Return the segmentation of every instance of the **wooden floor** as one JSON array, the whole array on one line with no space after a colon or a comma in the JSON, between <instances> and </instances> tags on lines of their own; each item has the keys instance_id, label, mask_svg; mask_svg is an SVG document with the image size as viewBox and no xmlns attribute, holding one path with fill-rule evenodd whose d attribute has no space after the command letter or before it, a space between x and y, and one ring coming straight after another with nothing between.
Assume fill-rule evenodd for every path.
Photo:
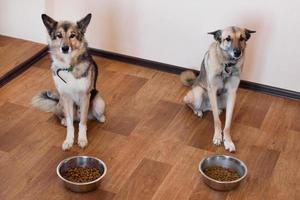
<instances>
[{"instance_id":1,"label":"wooden floor","mask_svg":"<svg viewBox=\"0 0 300 200\"><path fill-rule=\"evenodd\" d=\"M21 63L22 63L41 50L45 47L45 45L37 43L30 42L25 40L18 39L0 35L0 77L1 77L8 72Z\"/></svg>"},{"instance_id":2,"label":"wooden floor","mask_svg":"<svg viewBox=\"0 0 300 200\"><path fill-rule=\"evenodd\" d=\"M0 199L10 200L49 199L65 199L140 200L176 200L220 199L225 200L258 199L300 199L300 117L300 102L271 96L251 91L239 89L232 130L232 135L238 151L234 154L227 153L223 147L217 147L212 144L213 125L211 113L206 113L203 119L198 118L181 102L188 89L181 84L177 75L162 72L101 58L95 58L101 69L97 85L107 103L107 121L103 124L89 121L88 128L89 146L83 150L76 145L68 152L62 151L61 146L65 136L66 130L51 114L38 111L29 106L32 96L41 90L54 88L49 68L50 58L46 57L0 90ZM63 159L73 155L89 155L96 156L104 160L108 167L108 172L100 188L92 193L76 194L64 189L55 172L57 164ZM217 192L210 189L201 181L197 168L200 160L205 156L217 153L235 155L248 165L249 175L243 184L232 192Z\"/></svg>"}]
</instances>

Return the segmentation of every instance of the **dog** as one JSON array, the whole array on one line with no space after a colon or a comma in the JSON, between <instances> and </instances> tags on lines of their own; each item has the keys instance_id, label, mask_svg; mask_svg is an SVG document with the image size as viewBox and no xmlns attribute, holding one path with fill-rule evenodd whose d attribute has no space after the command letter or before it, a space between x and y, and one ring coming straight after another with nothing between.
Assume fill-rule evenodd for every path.
<instances>
[{"instance_id":1,"label":"dog","mask_svg":"<svg viewBox=\"0 0 300 200\"><path fill-rule=\"evenodd\" d=\"M73 121L79 121L78 145L83 149L88 144L87 135L87 119L94 119L104 123L105 119L104 111L105 109L105 102L96 88L96 83L98 75L98 68L88 51L88 45L84 36L92 15L89 14L75 23L67 21L56 21L45 14L42 14L42 20L47 30L49 38L48 41L50 54L52 59L51 72L57 91L43 91L36 95L32 100L32 105L43 111L54 113L61 121L61 124L67 127L67 132L66 137L62 145L62 150L67 150L72 147L74 139L74 128Z\"/></svg>"},{"instance_id":2,"label":"dog","mask_svg":"<svg viewBox=\"0 0 300 200\"><path fill-rule=\"evenodd\" d=\"M214 127L213 145L214 144L219 146L223 142L225 149L231 152L236 150L230 134L230 130L232 118L236 97L236 93L240 82L240 77L243 67L245 55L246 42L250 39L251 35L257 31L236 27L229 27L222 30L219 30L208 33L214 36L215 42L213 42L206 53L202 62L200 72L198 76L192 71L186 71L181 73L180 78L183 84L192 88L184 98L184 102L192 109L195 115L202 117L204 111L213 111ZM226 109L226 119L222 137L221 122L219 116L223 109Z\"/></svg>"}]
</instances>

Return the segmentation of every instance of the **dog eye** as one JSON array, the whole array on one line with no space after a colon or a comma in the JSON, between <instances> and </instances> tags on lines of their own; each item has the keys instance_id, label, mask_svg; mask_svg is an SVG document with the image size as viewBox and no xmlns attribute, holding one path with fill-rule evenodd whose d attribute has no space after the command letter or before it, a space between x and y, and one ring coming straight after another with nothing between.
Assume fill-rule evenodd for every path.
<instances>
[{"instance_id":1,"label":"dog eye","mask_svg":"<svg viewBox=\"0 0 300 200\"><path fill-rule=\"evenodd\" d=\"M55 35L59 38L62 38L62 34L61 33L57 33L57 35Z\"/></svg>"},{"instance_id":2,"label":"dog eye","mask_svg":"<svg viewBox=\"0 0 300 200\"><path fill-rule=\"evenodd\" d=\"M230 39L232 38L228 37L227 36L226 41L230 42L232 40Z\"/></svg>"},{"instance_id":3,"label":"dog eye","mask_svg":"<svg viewBox=\"0 0 300 200\"><path fill-rule=\"evenodd\" d=\"M240 41L244 41L245 39L242 37L240 37Z\"/></svg>"},{"instance_id":4,"label":"dog eye","mask_svg":"<svg viewBox=\"0 0 300 200\"><path fill-rule=\"evenodd\" d=\"M74 38L76 36L73 32L70 36L70 38Z\"/></svg>"}]
</instances>

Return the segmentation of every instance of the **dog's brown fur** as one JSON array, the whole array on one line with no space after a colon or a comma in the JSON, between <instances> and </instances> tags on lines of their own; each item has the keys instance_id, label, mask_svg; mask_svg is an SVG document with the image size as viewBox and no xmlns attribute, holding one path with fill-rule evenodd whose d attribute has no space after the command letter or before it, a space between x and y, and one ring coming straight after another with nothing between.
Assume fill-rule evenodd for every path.
<instances>
[{"instance_id":1,"label":"dog's brown fur","mask_svg":"<svg viewBox=\"0 0 300 200\"><path fill-rule=\"evenodd\" d=\"M219 30L209 33L213 35L216 41L212 43L203 60L200 72L197 78L191 71L182 72L181 79L184 85L193 87L184 98L185 103L191 108L197 116L202 117L204 111L212 110L213 113L215 130L213 138L213 143L219 146L223 140L223 142L226 150L235 151L235 146L230 135L230 128L237 90L240 80L240 76L243 66L245 54L246 42L250 37L251 33L256 32L237 27L229 27L223 30ZM226 121L222 136L221 122L219 118L219 113L226 108Z\"/></svg>"}]
</instances>

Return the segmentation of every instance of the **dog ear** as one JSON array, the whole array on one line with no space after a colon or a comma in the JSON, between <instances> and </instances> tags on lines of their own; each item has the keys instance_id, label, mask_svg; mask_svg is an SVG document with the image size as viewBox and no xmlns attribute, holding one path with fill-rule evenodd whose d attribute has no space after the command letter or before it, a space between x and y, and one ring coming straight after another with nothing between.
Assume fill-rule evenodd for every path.
<instances>
[{"instance_id":1,"label":"dog ear","mask_svg":"<svg viewBox=\"0 0 300 200\"><path fill-rule=\"evenodd\" d=\"M84 17L84 18L77 22L77 25L83 35L86 31L86 29L90 22L92 15L90 12L89 14Z\"/></svg>"},{"instance_id":2,"label":"dog ear","mask_svg":"<svg viewBox=\"0 0 300 200\"><path fill-rule=\"evenodd\" d=\"M53 31L56 27L58 22L53 19L47 15L46 14L42 14L41 16L44 24L47 29L48 32L50 36L52 35Z\"/></svg>"},{"instance_id":3,"label":"dog ear","mask_svg":"<svg viewBox=\"0 0 300 200\"><path fill-rule=\"evenodd\" d=\"M245 29L246 41L250 39L252 33L256 33L256 31L248 30L250 29Z\"/></svg>"},{"instance_id":4,"label":"dog ear","mask_svg":"<svg viewBox=\"0 0 300 200\"><path fill-rule=\"evenodd\" d=\"M221 30L217 30L215 31L207 33L213 35L215 40L219 42L223 41L222 40L221 38L222 34L222 31Z\"/></svg>"}]
</instances>

